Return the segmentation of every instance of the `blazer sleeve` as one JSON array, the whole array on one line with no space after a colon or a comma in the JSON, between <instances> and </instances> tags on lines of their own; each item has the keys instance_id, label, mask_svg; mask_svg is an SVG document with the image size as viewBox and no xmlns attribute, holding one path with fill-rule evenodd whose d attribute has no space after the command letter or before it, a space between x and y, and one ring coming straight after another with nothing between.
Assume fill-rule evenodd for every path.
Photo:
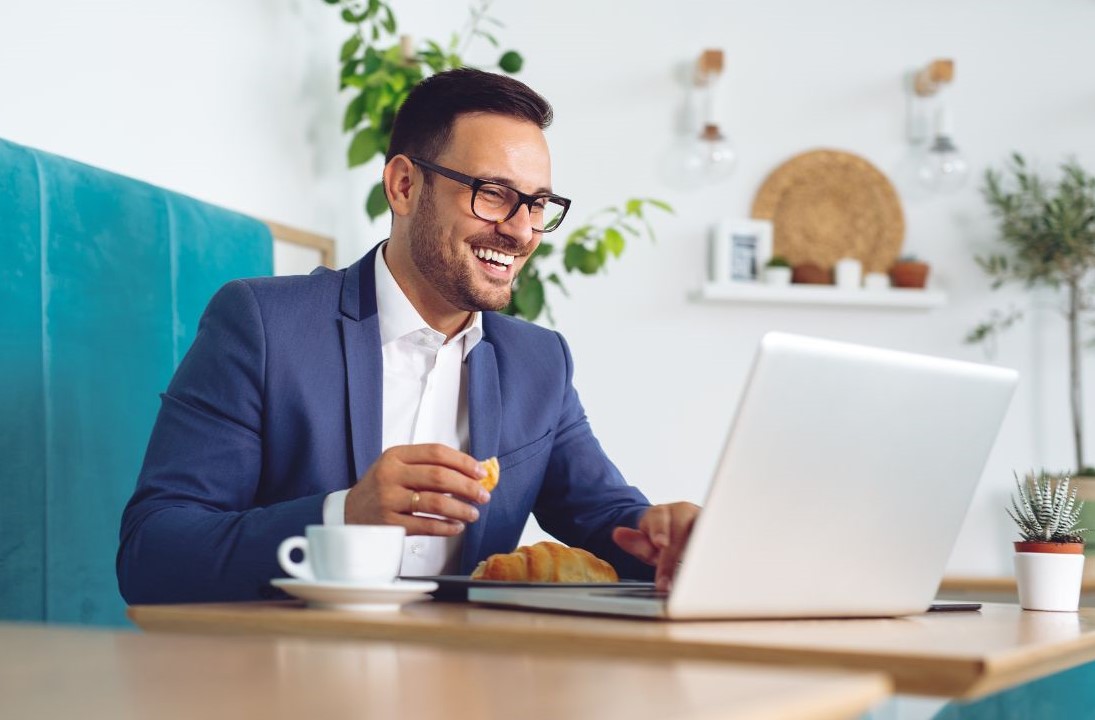
<instances>
[{"instance_id":1,"label":"blazer sleeve","mask_svg":"<svg viewBox=\"0 0 1095 720\"><path fill-rule=\"evenodd\" d=\"M618 526L635 527L651 504L638 489L627 484L619 471L606 455L593 433L572 381L573 363L568 345L561 335L555 333L561 345L565 366L562 407L543 485L534 508L534 514L543 529L567 544L584 548L611 563L622 578L653 579L654 569L619 548L611 538L611 531Z\"/></svg>"},{"instance_id":2,"label":"blazer sleeve","mask_svg":"<svg viewBox=\"0 0 1095 720\"><path fill-rule=\"evenodd\" d=\"M322 523L323 493L256 508L256 493L262 469L264 372L266 347L261 311L251 288L243 281L235 281L223 287L210 302L200 322L193 345L181 363L162 400L135 491L123 513L116 567L121 594L129 604L248 600L275 595L268 580L281 574L276 561L276 549L282 538L301 533L306 525Z\"/></svg>"}]
</instances>

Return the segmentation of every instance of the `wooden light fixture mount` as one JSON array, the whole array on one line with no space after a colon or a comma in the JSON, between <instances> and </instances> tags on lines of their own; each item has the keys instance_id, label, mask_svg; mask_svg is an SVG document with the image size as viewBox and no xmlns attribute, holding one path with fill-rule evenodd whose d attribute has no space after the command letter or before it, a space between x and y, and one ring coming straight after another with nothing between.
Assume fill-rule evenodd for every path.
<instances>
[{"instance_id":1,"label":"wooden light fixture mount","mask_svg":"<svg viewBox=\"0 0 1095 720\"><path fill-rule=\"evenodd\" d=\"M696 65L695 76L695 84L702 87L708 85L716 80L723 70L724 62L724 54L722 50L716 49L706 49L702 51Z\"/></svg>"},{"instance_id":2,"label":"wooden light fixture mount","mask_svg":"<svg viewBox=\"0 0 1095 720\"><path fill-rule=\"evenodd\" d=\"M954 78L954 59L936 59L917 72L913 79L913 89L915 94L920 97L929 97L934 95L946 85L952 82Z\"/></svg>"}]
</instances>

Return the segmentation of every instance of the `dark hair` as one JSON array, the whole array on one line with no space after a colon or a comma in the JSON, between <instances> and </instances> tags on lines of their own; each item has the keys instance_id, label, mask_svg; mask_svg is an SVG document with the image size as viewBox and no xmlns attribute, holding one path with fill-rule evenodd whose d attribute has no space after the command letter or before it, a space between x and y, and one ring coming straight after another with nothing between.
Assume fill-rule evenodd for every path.
<instances>
[{"instance_id":1,"label":"dark hair","mask_svg":"<svg viewBox=\"0 0 1095 720\"><path fill-rule=\"evenodd\" d=\"M448 144L456 118L464 114L482 112L499 114L529 121L544 129L552 123L553 111L550 104L541 96L523 83L510 77L469 68L461 68L439 73L425 79L412 89L396 115L385 161L389 161L397 154L413 155L428 160L434 160Z\"/></svg>"}]
</instances>

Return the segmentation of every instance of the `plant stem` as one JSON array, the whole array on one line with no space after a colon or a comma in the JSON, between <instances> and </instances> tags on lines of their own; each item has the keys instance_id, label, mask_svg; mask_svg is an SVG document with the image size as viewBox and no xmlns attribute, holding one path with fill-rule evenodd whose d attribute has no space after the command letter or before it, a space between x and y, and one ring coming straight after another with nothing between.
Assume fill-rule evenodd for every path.
<instances>
[{"instance_id":1,"label":"plant stem","mask_svg":"<svg viewBox=\"0 0 1095 720\"><path fill-rule=\"evenodd\" d=\"M1081 293L1078 280L1073 277L1068 282L1069 305L1068 314L1070 381L1070 399L1076 459L1076 473L1084 469L1083 445L1082 384L1079 332L1079 324Z\"/></svg>"}]
</instances>

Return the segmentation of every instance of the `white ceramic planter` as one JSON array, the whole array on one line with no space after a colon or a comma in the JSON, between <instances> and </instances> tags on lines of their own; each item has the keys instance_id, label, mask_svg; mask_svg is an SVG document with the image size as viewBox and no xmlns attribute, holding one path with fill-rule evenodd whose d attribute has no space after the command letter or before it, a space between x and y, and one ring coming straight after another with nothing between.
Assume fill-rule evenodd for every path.
<instances>
[{"instance_id":1,"label":"white ceramic planter","mask_svg":"<svg viewBox=\"0 0 1095 720\"><path fill-rule=\"evenodd\" d=\"M792 274L791 268L787 267L775 266L777 267L766 267L764 270L764 279L766 284L782 286L786 286L791 284Z\"/></svg>"},{"instance_id":2,"label":"white ceramic planter","mask_svg":"<svg viewBox=\"0 0 1095 720\"><path fill-rule=\"evenodd\" d=\"M1014 561L1020 604L1023 609L1030 610L1073 612L1078 610L1084 566L1084 555L1029 552L1016 552Z\"/></svg>"}]
</instances>

